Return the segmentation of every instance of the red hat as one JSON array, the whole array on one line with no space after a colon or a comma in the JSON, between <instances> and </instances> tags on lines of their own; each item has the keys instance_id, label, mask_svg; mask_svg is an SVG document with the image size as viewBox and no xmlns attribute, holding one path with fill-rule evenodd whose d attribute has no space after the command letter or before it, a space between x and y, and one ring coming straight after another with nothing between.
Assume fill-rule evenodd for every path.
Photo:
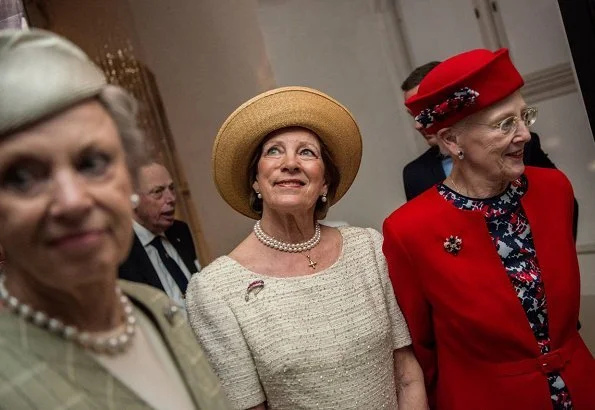
<instances>
[{"instance_id":1,"label":"red hat","mask_svg":"<svg viewBox=\"0 0 595 410\"><path fill-rule=\"evenodd\" d=\"M451 126L466 117L505 98L523 86L524 82L521 76L512 63L507 49L501 49L495 52L485 49L476 49L459 54L444 61L427 74L420 84L417 94L408 99L405 104L413 114L417 122L421 124L428 133L433 134L443 128Z\"/></svg>"}]
</instances>

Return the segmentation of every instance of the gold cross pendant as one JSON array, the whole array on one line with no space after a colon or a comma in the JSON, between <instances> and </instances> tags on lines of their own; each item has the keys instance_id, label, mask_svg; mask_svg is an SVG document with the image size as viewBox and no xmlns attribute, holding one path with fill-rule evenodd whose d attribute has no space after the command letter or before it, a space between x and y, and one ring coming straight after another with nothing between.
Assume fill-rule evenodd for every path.
<instances>
[{"instance_id":1,"label":"gold cross pendant","mask_svg":"<svg viewBox=\"0 0 595 410\"><path fill-rule=\"evenodd\" d=\"M313 261L309 255L307 253L306 256L309 262L309 264L308 264L310 268L315 269L315 268L317 264L317 262Z\"/></svg>"}]
</instances>

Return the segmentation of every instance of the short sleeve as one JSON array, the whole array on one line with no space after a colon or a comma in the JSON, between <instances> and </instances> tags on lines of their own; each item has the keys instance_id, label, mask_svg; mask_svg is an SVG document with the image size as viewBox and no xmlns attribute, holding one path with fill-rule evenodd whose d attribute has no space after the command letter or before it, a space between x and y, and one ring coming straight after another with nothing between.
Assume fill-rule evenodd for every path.
<instances>
[{"instance_id":1,"label":"short sleeve","mask_svg":"<svg viewBox=\"0 0 595 410\"><path fill-rule=\"evenodd\" d=\"M389 279L387 263L384 255L382 251L383 237L379 232L370 228L368 230L372 238L378 270L390 321L393 337L393 349L395 350L407 346L411 344L410 334L404 317L396 300L392 285Z\"/></svg>"},{"instance_id":2,"label":"short sleeve","mask_svg":"<svg viewBox=\"0 0 595 410\"><path fill-rule=\"evenodd\" d=\"M213 368L220 380L223 390L234 409L244 409L256 406L266 401L265 397L250 350L246 343L239 325L231 308L211 285L208 279L210 266L205 268L201 274L193 276L187 290L186 303L190 324L199 342L206 353Z\"/></svg>"}]
</instances>

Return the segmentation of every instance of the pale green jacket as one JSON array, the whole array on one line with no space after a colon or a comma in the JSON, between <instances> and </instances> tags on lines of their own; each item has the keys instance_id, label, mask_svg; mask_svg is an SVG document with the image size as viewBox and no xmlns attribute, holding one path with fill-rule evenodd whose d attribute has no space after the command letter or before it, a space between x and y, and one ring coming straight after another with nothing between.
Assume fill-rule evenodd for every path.
<instances>
[{"instance_id":1,"label":"pale green jacket","mask_svg":"<svg viewBox=\"0 0 595 410\"><path fill-rule=\"evenodd\" d=\"M0 313L0 410L38 410L64 409L123 410L152 409L149 405L111 374L82 348L21 319L12 313L5 310ZM185 319L181 313L167 319L165 312L170 308L170 301L164 293L142 284L120 281L120 285L137 309L142 311L153 323L160 332L187 387L197 409L206 410L230 409L220 388L219 383Z\"/></svg>"}]
</instances>

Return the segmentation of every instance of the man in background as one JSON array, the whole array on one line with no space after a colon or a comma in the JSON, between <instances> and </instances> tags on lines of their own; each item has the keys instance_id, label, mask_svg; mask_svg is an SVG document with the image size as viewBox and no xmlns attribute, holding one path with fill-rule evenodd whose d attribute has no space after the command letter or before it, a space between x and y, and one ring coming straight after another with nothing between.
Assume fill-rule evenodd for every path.
<instances>
[{"instance_id":1,"label":"man in background","mask_svg":"<svg viewBox=\"0 0 595 410\"><path fill-rule=\"evenodd\" d=\"M137 199L134 211L134 239L131 251L127 259L121 266L119 272L120 278L149 285L164 290L166 294L180 306L184 306L184 297L190 276L199 270L194 244L188 225L181 221L175 219L176 196L174 183L168 171L163 165L154 162L141 168L137 185Z\"/></svg>"}]
</instances>

